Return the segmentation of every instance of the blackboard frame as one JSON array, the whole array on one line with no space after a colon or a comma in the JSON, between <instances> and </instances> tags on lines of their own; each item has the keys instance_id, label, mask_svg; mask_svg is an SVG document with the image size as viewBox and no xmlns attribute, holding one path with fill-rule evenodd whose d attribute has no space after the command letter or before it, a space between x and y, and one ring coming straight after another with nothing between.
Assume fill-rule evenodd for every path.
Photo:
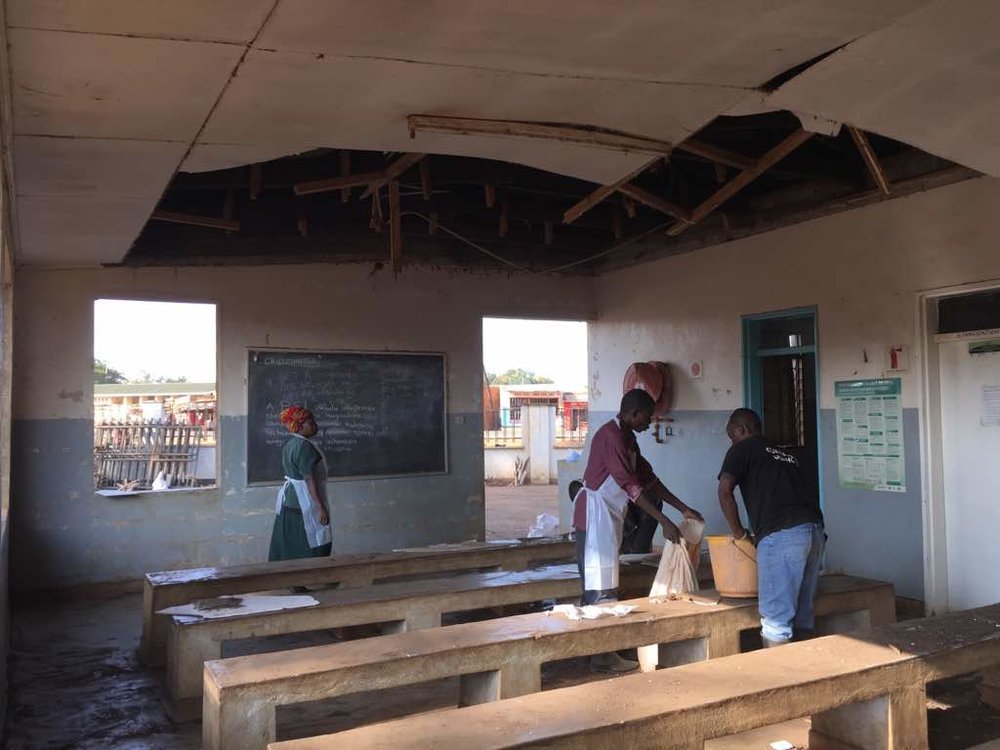
<instances>
[{"instance_id":1,"label":"blackboard frame","mask_svg":"<svg viewBox=\"0 0 1000 750\"><path fill-rule=\"evenodd\" d=\"M434 357L440 358L442 369L442 394L443 398L442 421L444 469L440 471L426 471L390 474L371 474L344 476L327 476L326 482L338 482L432 476L442 476L450 474L450 459L448 425L449 402L448 381L448 358L446 352L434 351L341 349L324 349L280 347L258 347L248 346L245 350L244 364L246 369L244 373L244 404L247 417L247 451L249 455L250 427L249 421L250 405L250 365L253 354L258 353L322 355L409 356ZM246 487L277 487L284 483L284 479L257 481L250 481L247 472Z\"/></svg>"}]
</instances>

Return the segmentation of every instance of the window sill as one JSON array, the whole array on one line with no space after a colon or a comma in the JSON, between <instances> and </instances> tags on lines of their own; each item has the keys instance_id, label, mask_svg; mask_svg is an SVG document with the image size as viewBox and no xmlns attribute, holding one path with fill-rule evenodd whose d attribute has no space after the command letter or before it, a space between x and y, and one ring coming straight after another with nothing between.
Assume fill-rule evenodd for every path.
<instances>
[{"instance_id":1,"label":"window sill","mask_svg":"<svg viewBox=\"0 0 1000 750\"><path fill-rule=\"evenodd\" d=\"M154 495L164 495L182 493L202 493L206 491L214 491L218 490L218 485L209 485L211 486L170 488L163 490L142 490L126 491L114 489L107 489L95 490L95 495L107 498L116 499L128 497Z\"/></svg>"}]
</instances>

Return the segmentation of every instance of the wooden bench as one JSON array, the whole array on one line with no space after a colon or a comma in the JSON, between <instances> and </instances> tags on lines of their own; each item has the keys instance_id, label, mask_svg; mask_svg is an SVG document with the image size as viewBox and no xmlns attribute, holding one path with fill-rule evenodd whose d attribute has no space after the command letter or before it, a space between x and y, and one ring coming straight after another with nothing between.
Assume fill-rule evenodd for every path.
<instances>
[{"instance_id":1,"label":"wooden bench","mask_svg":"<svg viewBox=\"0 0 1000 750\"><path fill-rule=\"evenodd\" d=\"M420 715L319 737L269 744L271 750L331 750L335 748L364 748L368 750L402 750L433 747L437 750L521 748L702 748L705 741L811 715L810 749L917 750L927 747L926 682L974 672L1000 663L1000 604L984 608L888 626L871 631L832 636L651 673L630 676L515 698L490 704Z\"/></svg>"},{"instance_id":2,"label":"wooden bench","mask_svg":"<svg viewBox=\"0 0 1000 750\"><path fill-rule=\"evenodd\" d=\"M405 632L440 627L443 614L524 604L550 599L577 601L580 595L580 583L576 565L565 564L518 572L481 573L312 593L320 604L309 607L193 620L187 616L171 617L167 654L167 708L174 721L192 720L200 717L204 662L221 658L225 641L371 624L388 624L392 632ZM648 593L656 572L655 568L644 565L621 565L622 590L632 596Z\"/></svg>"},{"instance_id":3,"label":"wooden bench","mask_svg":"<svg viewBox=\"0 0 1000 750\"><path fill-rule=\"evenodd\" d=\"M741 630L760 628L756 600L724 600L713 606L680 600L657 603L646 598L629 601L639 608L625 617L572 621L561 615L529 614L485 622L461 624L418 633L403 633L347 643L207 662L204 671L203 747L212 750L258 750L275 739L276 707L456 676L460 676L459 702L463 706L538 692L541 688L541 665L551 661L658 643L660 664L666 666L739 653ZM895 619L893 590L891 584L843 576L822 576L815 606L821 628L842 630L888 623Z\"/></svg>"},{"instance_id":4,"label":"wooden bench","mask_svg":"<svg viewBox=\"0 0 1000 750\"><path fill-rule=\"evenodd\" d=\"M143 630L139 655L147 666L163 666L165 658L167 623L165 617L154 615L158 610L204 598L272 590L298 586L337 585L342 588L367 585L387 579L447 572L490 569L523 570L542 564L575 561L575 543L561 539L549 538L496 544L478 542L436 546L418 550L358 555L345 555L225 567L211 567L146 573L144 582L143 597Z\"/></svg>"}]
</instances>

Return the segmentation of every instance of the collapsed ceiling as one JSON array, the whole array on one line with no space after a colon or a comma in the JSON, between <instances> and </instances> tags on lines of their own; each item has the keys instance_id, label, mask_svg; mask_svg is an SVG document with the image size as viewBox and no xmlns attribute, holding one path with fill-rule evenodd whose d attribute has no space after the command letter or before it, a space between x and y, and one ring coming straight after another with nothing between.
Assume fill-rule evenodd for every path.
<instances>
[{"instance_id":1,"label":"collapsed ceiling","mask_svg":"<svg viewBox=\"0 0 1000 750\"><path fill-rule=\"evenodd\" d=\"M842 122L873 132L871 147L893 180L940 173L944 165L901 144L994 175L1000 174L996 4L986 1L747 0L738 4L697 0L648 0L613 6L596 0L541 3L377 0L363 4L334 0L97 0L8 0L6 12L21 264L75 266L157 259L155 250L183 240L208 252L205 235L245 245L231 256L260 257L250 246L270 241L293 213L292 239L324 234L312 199L293 205L294 192L267 182L338 174L345 153L357 169L381 172L403 154L429 154L435 207L474 237L486 235L477 221L499 235L499 215L481 215L472 194L492 184L508 209L508 241L521 242L523 195L533 195L532 240L556 249L553 259L577 259L622 234L616 205L627 212L626 238L662 222L663 212L610 190L614 198L569 223L552 227L569 202L652 165L632 186L692 210L791 133L799 123L786 114L748 116L754 135L737 166L672 150L668 166L656 167L657 145L680 146L694 134L717 146L733 140L731 115L789 109L808 128L827 132L792 151L728 210L795 182L800 189L818 179L858 184L865 174L855 152L847 159ZM250 205L249 186L206 190L197 180L236 180L234 168L261 163L262 191L238 231L146 224L155 209L195 214L208 209L239 211ZM528 137L473 129L411 128L413 115L569 125L574 137ZM400 175L407 234L415 234L413 200L422 201L418 165ZM577 136L583 131L624 134L654 143L634 149ZM344 257L376 251L365 232L337 238ZM372 203L355 200L336 209L360 215L342 225L367 227ZM710 209L696 242L706 242L723 215ZM466 244L464 250L428 250L425 257L481 254ZM695 241L695 230L661 241L674 247ZM264 204L275 206L272 219L260 219ZM561 200L539 201L547 191Z\"/></svg>"}]
</instances>

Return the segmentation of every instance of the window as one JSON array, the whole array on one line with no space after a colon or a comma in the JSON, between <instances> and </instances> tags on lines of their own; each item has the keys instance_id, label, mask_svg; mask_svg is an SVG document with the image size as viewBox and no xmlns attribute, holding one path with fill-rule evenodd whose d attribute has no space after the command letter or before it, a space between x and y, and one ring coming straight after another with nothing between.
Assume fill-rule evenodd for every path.
<instances>
[{"instance_id":1,"label":"window","mask_svg":"<svg viewBox=\"0 0 1000 750\"><path fill-rule=\"evenodd\" d=\"M94 489L106 495L154 490L188 489L216 484L217 410L216 361L216 305L102 299L94 302Z\"/></svg>"}]
</instances>

